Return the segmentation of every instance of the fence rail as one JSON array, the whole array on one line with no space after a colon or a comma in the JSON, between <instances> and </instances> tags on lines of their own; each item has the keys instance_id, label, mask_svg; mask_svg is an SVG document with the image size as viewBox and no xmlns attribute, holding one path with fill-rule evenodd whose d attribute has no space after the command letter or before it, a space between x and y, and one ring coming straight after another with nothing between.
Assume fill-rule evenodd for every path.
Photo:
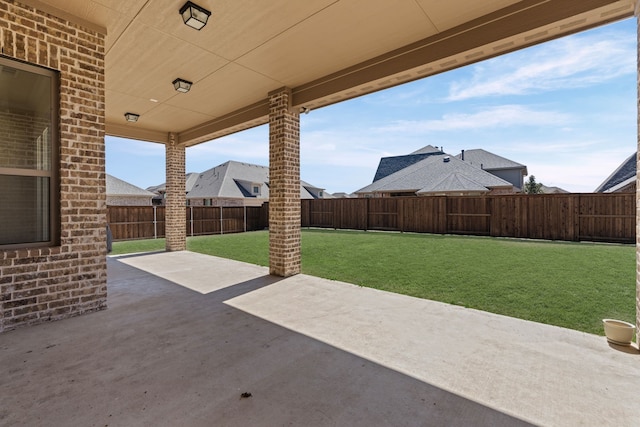
<instances>
[{"instance_id":1,"label":"fence rail","mask_svg":"<svg viewBox=\"0 0 640 427\"><path fill-rule=\"evenodd\" d=\"M636 198L634 193L594 194L569 194L468 196L453 196L301 200L301 227L344 229L377 230L443 234L458 234L574 241L590 241L632 243L636 242ZM187 236L234 233L268 228L268 204L259 207L187 207L185 221ZM165 237L165 207L108 206L107 218L115 240L143 239Z\"/></svg>"}]
</instances>

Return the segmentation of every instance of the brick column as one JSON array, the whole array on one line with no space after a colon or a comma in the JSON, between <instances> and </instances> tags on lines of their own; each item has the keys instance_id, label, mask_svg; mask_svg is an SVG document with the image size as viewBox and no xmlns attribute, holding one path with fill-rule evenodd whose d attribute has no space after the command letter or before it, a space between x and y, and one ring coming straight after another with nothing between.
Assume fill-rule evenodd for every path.
<instances>
[{"instance_id":1,"label":"brick column","mask_svg":"<svg viewBox=\"0 0 640 427\"><path fill-rule=\"evenodd\" d=\"M292 96L290 88L283 88L269 94L270 105L269 122L270 175L269 180L269 240L270 274L286 277L300 273L300 220L301 216L300 193L300 153L299 116L297 112L293 112L291 106Z\"/></svg>"},{"instance_id":2,"label":"brick column","mask_svg":"<svg viewBox=\"0 0 640 427\"><path fill-rule=\"evenodd\" d=\"M186 227L185 223L186 213L185 172L185 147L179 144L178 135L174 133L170 133L166 147L166 175L165 224L166 246L166 251L177 251L186 250Z\"/></svg>"}]
</instances>

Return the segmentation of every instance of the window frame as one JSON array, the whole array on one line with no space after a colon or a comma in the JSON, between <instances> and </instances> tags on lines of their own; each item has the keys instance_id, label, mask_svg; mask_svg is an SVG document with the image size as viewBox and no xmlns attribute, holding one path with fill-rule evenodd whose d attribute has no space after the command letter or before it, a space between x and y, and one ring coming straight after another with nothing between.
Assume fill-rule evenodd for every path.
<instances>
[{"instance_id":1,"label":"window frame","mask_svg":"<svg viewBox=\"0 0 640 427\"><path fill-rule=\"evenodd\" d=\"M60 75L59 71L0 55L0 65L38 75L50 78L50 93L51 97L50 120L50 153L48 170L0 167L0 175L27 177L40 177L49 178L49 199L48 203L49 221L49 239L45 241L4 244L0 244L0 251L7 250L30 248L51 247L60 245L60 192L59 187L60 165L59 157L60 142Z\"/></svg>"}]
</instances>

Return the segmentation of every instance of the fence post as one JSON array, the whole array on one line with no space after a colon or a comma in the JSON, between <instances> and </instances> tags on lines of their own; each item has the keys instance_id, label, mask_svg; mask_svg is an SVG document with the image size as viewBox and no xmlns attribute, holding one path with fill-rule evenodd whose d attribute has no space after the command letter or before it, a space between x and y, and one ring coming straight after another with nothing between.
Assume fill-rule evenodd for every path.
<instances>
[{"instance_id":1,"label":"fence post","mask_svg":"<svg viewBox=\"0 0 640 427\"><path fill-rule=\"evenodd\" d=\"M365 231L368 231L369 227L369 222L370 204L370 198L367 198L366 201L366 209L365 207L366 216Z\"/></svg>"},{"instance_id":2,"label":"fence post","mask_svg":"<svg viewBox=\"0 0 640 427\"><path fill-rule=\"evenodd\" d=\"M244 214L244 232L248 231L247 230L247 206L245 205L243 206Z\"/></svg>"},{"instance_id":3,"label":"fence post","mask_svg":"<svg viewBox=\"0 0 640 427\"><path fill-rule=\"evenodd\" d=\"M190 206L190 233L192 238L194 235L194 229L193 212L193 206Z\"/></svg>"},{"instance_id":4,"label":"fence post","mask_svg":"<svg viewBox=\"0 0 640 427\"><path fill-rule=\"evenodd\" d=\"M157 218L156 205L153 205L153 215L154 233L154 239L157 239Z\"/></svg>"},{"instance_id":5,"label":"fence post","mask_svg":"<svg viewBox=\"0 0 640 427\"><path fill-rule=\"evenodd\" d=\"M221 204L220 207L220 234L223 234L223 208Z\"/></svg>"}]
</instances>

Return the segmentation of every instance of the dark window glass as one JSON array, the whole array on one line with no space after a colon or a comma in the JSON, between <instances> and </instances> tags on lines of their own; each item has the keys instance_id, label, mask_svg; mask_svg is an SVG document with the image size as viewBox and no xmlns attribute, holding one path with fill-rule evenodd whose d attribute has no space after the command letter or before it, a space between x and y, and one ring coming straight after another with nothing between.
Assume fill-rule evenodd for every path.
<instances>
[{"instance_id":1,"label":"dark window glass","mask_svg":"<svg viewBox=\"0 0 640 427\"><path fill-rule=\"evenodd\" d=\"M55 244L56 239L56 200L51 196L55 193L57 162L57 72L5 59L0 57L0 248Z\"/></svg>"}]
</instances>

